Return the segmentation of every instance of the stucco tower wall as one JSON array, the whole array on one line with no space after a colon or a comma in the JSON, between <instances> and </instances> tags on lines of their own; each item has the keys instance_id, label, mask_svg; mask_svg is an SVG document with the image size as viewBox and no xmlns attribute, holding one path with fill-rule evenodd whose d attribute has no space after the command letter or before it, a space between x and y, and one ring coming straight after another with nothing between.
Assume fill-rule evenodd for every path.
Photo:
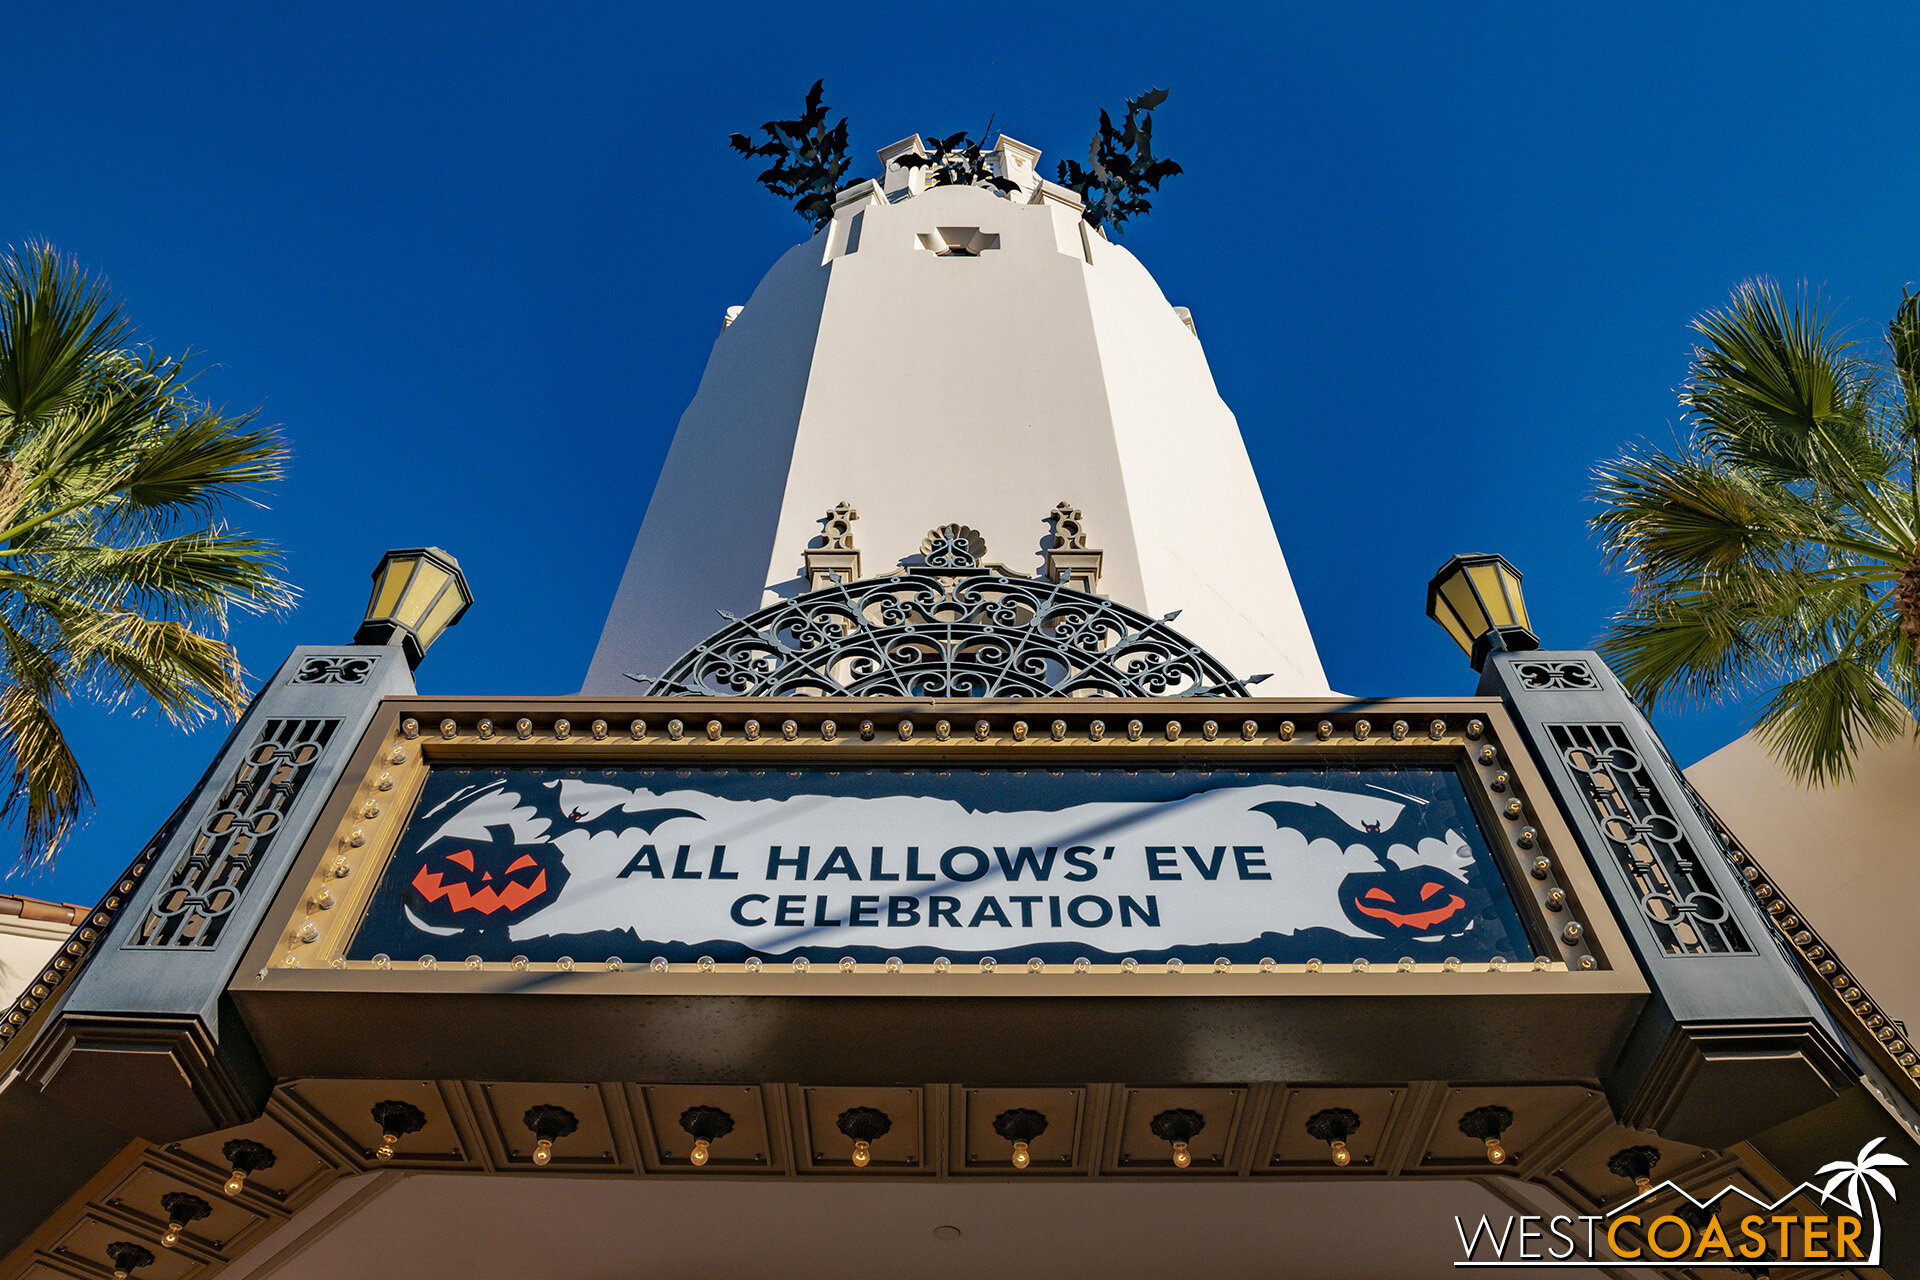
<instances>
[{"instance_id":1,"label":"stucco tower wall","mask_svg":"<svg viewBox=\"0 0 1920 1280\"><path fill-rule=\"evenodd\" d=\"M1324 677L1233 416L1219 398L1198 341L1131 253L1082 230L1076 210L1055 200L1006 200L982 188L941 187L889 203L877 193L842 204L832 226L783 257L717 343L699 392L681 423L586 683L587 693L638 692L623 672L657 673L719 626L715 608L743 613L804 589L801 553L818 538L826 511L844 499L860 513L852 532L865 575L884 572L917 553L928 529L951 520L981 531L990 560L1024 575L1041 569L1048 512L1063 499L1082 510L1089 544L1105 552L1101 592L1155 615L1182 609L1177 626L1241 675L1274 672L1262 695L1325 694ZM938 249L976 231L977 256L941 256Z\"/></svg>"}]
</instances>

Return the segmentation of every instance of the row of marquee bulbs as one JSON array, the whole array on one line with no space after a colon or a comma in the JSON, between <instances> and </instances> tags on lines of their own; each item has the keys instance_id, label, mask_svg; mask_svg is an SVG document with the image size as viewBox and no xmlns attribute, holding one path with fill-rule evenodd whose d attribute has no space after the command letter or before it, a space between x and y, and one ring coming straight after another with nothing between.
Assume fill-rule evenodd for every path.
<instances>
[{"instance_id":1,"label":"row of marquee bulbs","mask_svg":"<svg viewBox=\"0 0 1920 1280\"><path fill-rule=\"evenodd\" d=\"M1031 1143L1045 1133L1049 1122L1043 1112L1016 1107L999 1114L992 1123L995 1133L1011 1142L1011 1166L1022 1171L1031 1166ZM1192 1165L1191 1142L1206 1126L1203 1113L1178 1107L1161 1112L1150 1119L1150 1132L1170 1144L1174 1167L1184 1170ZM851 1162L861 1169L872 1163L872 1144L891 1130L891 1120L883 1110L854 1106L837 1117L837 1129L852 1141ZM698 1105L684 1110L678 1124L694 1140L688 1159L697 1167L709 1163L712 1143L734 1130L734 1119L722 1108ZM418 1107L404 1101L388 1100L373 1105L372 1117L383 1133L374 1155L381 1160L393 1159L401 1139L424 1128L426 1117ZM577 1130L578 1119L564 1107L542 1104L528 1109L522 1121L536 1139L532 1162L543 1167L550 1162L554 1143ZM1331 1162L1344 1168L1353 1156L1346 1140L1360 1128L1360 1116L1347 1108L1329 1108L1313 1114L1304 1125L1309 1135L1328 1144ZM1483 1106L1467 1113L1459 1122L1460 1131L1484 1143L1488 1160L1498 1166L1509 1157L1500 1137L1513 1122L1512 1111L1503 1106ZM227 1193L237 1194L246 1174L237 1162Z\"/></svg>"},{"instance_id":2,"label":"row of marquee bulbs","mask_svg":"<svg viewBox=\"0 0 1920 1280\"><path fill-rule=\"evenodd\" d=\"M1049 1124L1045 1114L1024 1107L1001 1112L992 1123L995 1132L1012 1143L1010 1164L1021 1171L1031 1166L1030 1143L1044 1133ZM1173 1165L1184 1170L1192 1165L1190 1141L1206 1127L1204 1114L1178 1107L1158 1113L1149 1123L1150 1132L1171 1144ZM851 1163L864 1169L872 1160L872 1144L891 1130L890 1117L877 1108L853 1107L839 1115L836 1127L853 1142ZM1347 1140L1360 1128L1360 1117L1348 1108L1327 1108L1311 1116L1304 1127L1310 1136L1327 1143L1332 1163L1343 1168L1352 1162ZM532 1161L542 1167L550 1162L554 1143L578 1130L578 1119L566 1108L544 1104L529 1108L522 1121L537 1139ZM1465 1113L1457 1123L1461 1132L1484 1143L1489 1162L1499 1165L1509 1158L1501 1137L1515 1118L1509 1108L1489 1104ZM383 1135L375 1157L391 1160L401 1139L424 1128L426 1115L413 1104L391 1099L374 1105L371 1112ZM712 1142L732 1132L734 1119L721 1108L695 1105L680 1116L680 1127L695 1139L689 1160L698 1167L709 1163ZM276 1154L261 1142L235 1138L222 1147L232 1171L222 1190L231 1198L240 1195L250 1174L272 1167ZM211 1214L209 1202L189 1192L166 1192L159 1199L169 1223L159 1243L173 1249L188 1225ZM1638 1145L1616 1152L1608 1161L1609 1171L1632 1182L1638 1193L1652 1189L1651 1173L1662 1157L1657 1147ZM134 1270L152 1264L156 1257L141 1244L117 1240L106 1247L116 1280L128 1280Z\"/></svg>"}]
</instances>

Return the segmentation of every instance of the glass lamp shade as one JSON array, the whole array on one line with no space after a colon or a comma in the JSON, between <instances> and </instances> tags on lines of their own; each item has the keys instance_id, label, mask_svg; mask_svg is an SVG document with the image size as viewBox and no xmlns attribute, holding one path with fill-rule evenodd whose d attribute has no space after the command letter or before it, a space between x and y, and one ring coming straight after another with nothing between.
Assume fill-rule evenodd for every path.
<instances>
[{"instance_id":1,"label":"glass lamp shade","mask_svg":"<svg viewBox=\"0 0 1920 1280\"><path fill-rule=\"evenodd\" d=\"M1498 554L1455 555L1430 579L1427 614L1443 627L1469 657L1475 670L1481 669L1488 653L1497 650L1525 650L1539 647L1537 637L1532 633L1521 588L1521 574Z\"/></svg>"},{"instance_id":2,"label":"glass lamp shade","mask_svg":"<svg viewBox=\"0 0 1920 1280\"><path fill-rule=\"evenodd\" d=\"M374 585L368 606L354 642L362 644L401 644L411 665L416 666L445 629L458 621L473 600L457 559L435 547L387 551L372 576Z\"/></svg>"}]
</instances>

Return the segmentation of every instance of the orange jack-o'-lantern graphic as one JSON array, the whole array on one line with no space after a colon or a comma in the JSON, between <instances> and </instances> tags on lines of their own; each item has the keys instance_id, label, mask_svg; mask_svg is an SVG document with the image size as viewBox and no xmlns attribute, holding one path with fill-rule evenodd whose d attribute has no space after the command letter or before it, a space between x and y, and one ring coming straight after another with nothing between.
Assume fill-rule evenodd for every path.
<instances>
[{"instance_id":1,"label":"orange jack-o'-lantern graphic","mask_svg":"<svg viewBox=\"0 0 1920 1280\"><path fill-rule=\"evenodd\" d=\"M419 855L419 865L411 880L411 912L421 923L441 928L487 929L517 922L555 899L569 876L560 851L550 843L517 844L511 826L488 826L488 838L442 837L429 843Z\"/></svg>"},{"instance_id":2,"label":"orange jack-o'-lantern graphic","mask_svg":"<svg viewBox=\"0 0 1920 1280\"><path fill-rule=\"evenodd\" d=\"M1349 919L1369 932L1385 937L1417 937L1454 934L1463 931L1472 917L1466 908L1472 891L1460 877L1440 869L1418 866L1404 870L1394 868L1345 876L1339 889L1341 904Z\"/></svg>"}]
</instances>

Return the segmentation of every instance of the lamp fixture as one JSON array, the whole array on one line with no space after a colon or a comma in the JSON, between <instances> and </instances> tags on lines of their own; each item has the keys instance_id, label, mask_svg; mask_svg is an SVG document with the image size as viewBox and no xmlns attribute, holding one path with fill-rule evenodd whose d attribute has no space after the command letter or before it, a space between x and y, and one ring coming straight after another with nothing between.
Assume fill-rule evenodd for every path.
<instances>
[{"instance_id":1,"label":"lamp fixture","mask_svg":"<svg viewBox=\"0 0 1920 1280\"><path fill-rule=\"evenodd\" d=\"M1328 1144L1331 1160L1336 1166L1345 1167L1351 1163L1352 1155L1346 1141L1360 1126L1360 1117L1351 1109L1335 1107L1317 1112L1307 1120L1305 1128L1308 1135Z\"/></svg>"},{"instance_id":2,"label":"lamp fixture","mask_svg":"<svg viewBox=\"0 0 1920 1280\"><path fill-rule=\"evenodd\" d=\"M1181 1108L1163 1111L1154 1116L1149 1123L1150 1133L1172 1145L1174 1167L1185 1170L1193 1163L1189 1142L1206 1127L1204 1115L1193 1110Z\"/></svg>"},{"instance_id":3,"label":"lamp fixture","mask_svg":"<svg viewBox=\"0 0 1920 1280\"><path fill-rule=\"evenodd\" d=\"M1461 1117L1458 1127L1466 1136L1480 1140L1484 1143L1488 1161L1498 1166L1507 1160L1509 1153L1501 1141L1501 1136L1511 1125L1514 1118L1511 1110L1503 1106L1490 1105L1473 1109Z\"/></svg>"},{"instance_id":4,"label":"lamp fixture","mask_svg":"<svg viewBox=\"0 0 1920 1280\"><path fill-rule=\"evenodd\" d=\"M679 1118L680 1127L695 1139L689 1158L694 1166L705 1166L710 1158L711 1143L727 1135L735 1128L733 1118L723 1109L705 1106L694 1106L685 1110Z\"/></svg>"},{"instance_id":5,"label":"lamp fixture","mask_svg":"<svg viewBox=\"0 0 1920 1280\"><path fill-rule=\"evenodd\" d=\"M168 1225L160 1241L164 1247L171 1248L176 1246L183 1231L189 1223L208 1217L212 1208L206 1200L190 1193L176 1191L163 1194L160 1198L160 1203L168 1218Z\"/></svg>"},{"instance_id":6,"label":"lamp fixture","mask_svg":"<svg viewBox=\"0 0 1920 1280\"><path fill-rule=\"evenodd\" d=\"M150 1265L156 1260L153 1253L141 1245L127 1241L114 1241L106 1246L105 1251L112 1263L114 1280L128 1280L133 1270Z\"/></svg>"},{"instance_id":7,"label":"lamp fixture","mask_svg":"<svg viewBox=\"0 0 1920 1280\"><path fill-rule=\"evenodd\" d=\"M381 1141L374 1153L377 1159L384 1161L393 1158L400 1139L422 1130L426 1122L426 1115L417 1106L401 1100L386 1100L376 1103L371 1109L372 1118L382 1131Z\"/></svg>"},{"instance_id":8,"label":"lamp fixture","mask_svg":"<svg viewBox=\"0 0 1920 1280\"><path fill-rule=\"evenodd\" d=\"M1673 1213L1683 1221L1697 1234L1705 1229L1715 1215L1712 1206L1695 1204L1690 1200L1684 1200L1674 1208Z\"/></svg>"},{"instance_id":9,"label":"lamp fixture","mask_svg":"<svg viewBox=\"0 0 1920 1280\"><path fill-rule=\"evenodd\" d=\"M891 1121L884 1111L868 1107L854 1107L846 1110L837 1118L837 1127L844 1135L853 1140L852 1163L857 1167L864 1168L871 1162L871 1145L891 1129Z\"/></svg>"},{"instance_id":10,"label":"lamp fixture","mask_svg":"<svg viewBox=\"0 0 1920 1280\"><path fill-rule=\"evenodd\" d=\"M1489 652L1538 649L1540 643L1531 629L1521 589L1521 574L1502 557L1494 554L1469 554L1453 556L1429 581L1427 615L1442 626L1469 657L1474 670L1481 670Z\"/></svg>"},{"instance_id":11,"label":"lamp fixture","mask_svg":"<svg viewBox=\"0 0 1920 1280\"><path fill-rule=\"evenodd\" d=\"M1651 1172L1661 1159L1661 1152L1655 1147L1638 1145L1616 1152L1608 1161L1607 1168L1618 1177L1631 1179L1638 1193L1645 1193L1652 1188Z\"/></svg>"},{"instance_id":12,"label":"lamp fixture","mask_svg":"<svg viewBox=\"0 0 1920 1280\"><path fill-rule=\"evenodd\" d=\"M222 1151L230 1166L232 1172L223 1187L223 1193L232 1198L240 1195L250 1175L272 1167L276 1161L275 1153L262 1143L247 1139L233 1139L224 1144Z\"/></svg>"},{"instance_id":13,"label":"lamp fixture","mask_svg":"<svg viewBox=\"0 0 1920 1280\"><path fill-rule=\"evenodd\" d=\"M373 573L374 588L354 642L360 645L401 645L411 667L417 667L442 632L460 619L472 602L472 595L456 559L440 548L428 547L387 551Z\"/></svg>"},{"instance_id":14,"label":"lamp fixture","mask_svg":"<svg viewBox=\"0 0 1920 1280\"><path fill-rule=\"evenodd\" d=\"M1047 1117L1042 1113L1028 1108L1015 1108L1000 1113L994 1120L992 1126L997 1135L1012 1142L1011 1164L1016 1169L1025 1171L1031 1164L1030 1143L1044 1133L1048 1126Z\"/></svg>"},{"instance_id":15,"label":"lamp fixture","mask_svg":"<svg viewBox=\"0 0 1920 1280\"><path fill-rule=\"evenodd\" d=\"M572 1112L563 1107L547 1104L540 1104L529 1108L523 1118L523 1124L536 1136L536 1145L531 1157L534 1165L544 1167L550 1162L555 1141L573 1134L578 1128L578 1119Z\"/></svg>"}]
</instances>

